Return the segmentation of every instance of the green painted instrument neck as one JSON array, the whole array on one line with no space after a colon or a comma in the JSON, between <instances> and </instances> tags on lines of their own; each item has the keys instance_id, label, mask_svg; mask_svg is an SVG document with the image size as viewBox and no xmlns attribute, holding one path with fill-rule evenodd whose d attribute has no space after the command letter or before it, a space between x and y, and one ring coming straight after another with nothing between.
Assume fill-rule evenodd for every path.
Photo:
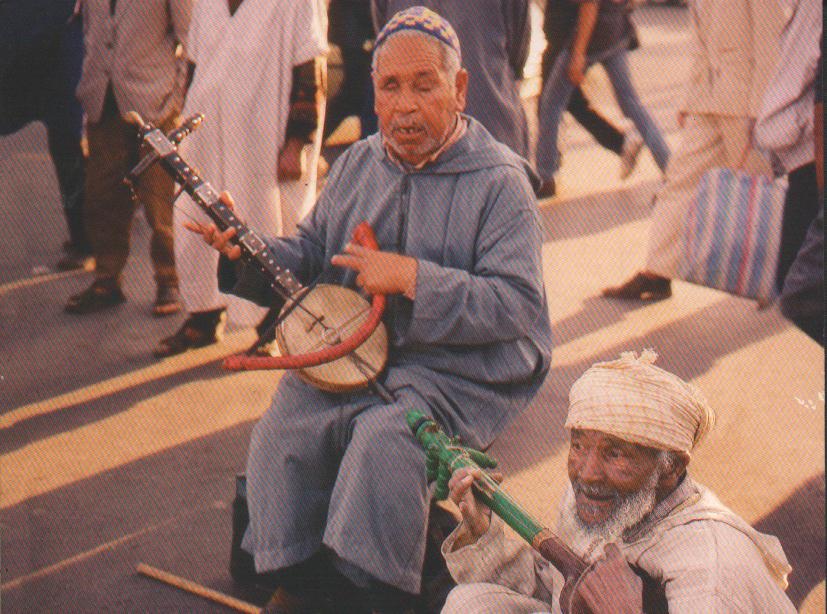
<instances>
[{"instance_id":1,"label":"green painted instrument neck","mask_svg":"<svg viewBox=\"0 0 827 614\"><path fill-rule=\"evenodd\" d=\"M506 494L492 478L483 472L483 478L475 483L474 487L476 496L484 503L519 535L531 544L538 533L543 530L543 526L536 521L517 504L510 496ZM433 421L424 421L419 418L413 420L409 414L408 422L412 427L419 422L416 436L429 456L434 455L438 456L440 465L450 468L449 474L461 467L479 468L465 448L457 444L440 431Z\"/></svg>"}]
</instances>

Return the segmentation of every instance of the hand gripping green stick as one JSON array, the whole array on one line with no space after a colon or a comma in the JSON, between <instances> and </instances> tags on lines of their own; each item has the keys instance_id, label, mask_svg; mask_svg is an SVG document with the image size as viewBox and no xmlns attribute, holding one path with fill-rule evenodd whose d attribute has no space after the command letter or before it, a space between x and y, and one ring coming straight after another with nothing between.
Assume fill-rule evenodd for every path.
<instances>
[{"instance_id":1,"label":"hand gripping green stick","mask_svg":"<svg viewBox=\"0 0 827 614\"><path fill-rule=\"evenodd\" d=\"M506 493L493 478L483 472L481 478L474 481L473 490L476 497L485 504L545 559L552 563L562 574L566 580L560 599L561 607L565 614L584 614L590 611L577 592L578 584L591 567L567 546L559 537L535 520ZM406 416L407 423L426 452L426 468L428 481L436 481L435 499L440 500L448 498L448 481L455 470L464 467L484 469L496 467L497 462L485 453L460 445L457 438L450 438L441 430L434 420L416 411L409 411ZM667 612L664 589L641 570L632 568L644 580L644 612Z\"/></svg>"}]
</instances>

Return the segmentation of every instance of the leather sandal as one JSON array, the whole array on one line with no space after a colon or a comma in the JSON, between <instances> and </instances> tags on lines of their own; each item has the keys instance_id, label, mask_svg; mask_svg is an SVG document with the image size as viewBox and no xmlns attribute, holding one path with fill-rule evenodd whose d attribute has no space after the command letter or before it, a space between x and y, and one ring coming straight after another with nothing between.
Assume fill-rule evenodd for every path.
<instances>
[{"instance_id":1,"label":"leather sandal","mask_svg":"<svg viewBox=\"0 0 827 614\"><path fill-rule=\"evenodd\" d=\"M96 312L122 304L126 299L120 288L114 280L104 279L97 279L87 289L78 294L71 296L64 308L65 312L72 314L86 314Z\"/></svg>"},{"instance_id":2,"label":"leather sandal","mask_svg":"<svg viewBox=\"0 0 827 614\"><path fill-rule=\"evenodd\" d=\"M156 358L162 358L180 354L188 350L204 347L218 342L222 339L226 320L226 309L218 309L209 311L193 313L174 334L161 340L152 352Z\"/></svg>"},{"instance_id":3,"label":"leather sandal","mask_svg":"<svg viewBox=\"0 0 827 614\"><path fill-rule=\"evenodd\" d=\"M672 296L671 285L671 279L659 276L654 276L640 272L620 286L611 287L607 288L602 291L602 297L624 300L639 300L652 302L666 299Z\"/></svg>"},{"instance_id":4,"label":"leather sandal","mask_svg":"<svg viewBox=\"0 0 827 614\"><path fill-rule=\"evenodd\" d=\"M181 305L179 291L176 286L161 285L157 288L155 301L152 310L153 317L163 317L177 313L181 310Z\"/></svg>"}]
</instances>

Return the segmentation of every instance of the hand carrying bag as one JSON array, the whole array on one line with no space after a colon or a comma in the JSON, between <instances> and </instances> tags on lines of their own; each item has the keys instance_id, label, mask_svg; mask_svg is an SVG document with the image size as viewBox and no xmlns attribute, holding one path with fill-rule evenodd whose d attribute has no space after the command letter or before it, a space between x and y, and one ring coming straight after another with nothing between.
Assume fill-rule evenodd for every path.
<instances>
[{"instance_id":1,"label":"hand carrying bag","mask_svg":"<svg viewBox=\"0 0 827 614\"><path fill-rule=\"evenodd\" d=\"M774 181L763 175L755 175L727 168L715 168L704 174L685 221L683 237L684 242L678 269L678 277L686 281L721 290L728 293L756 300L761 308L771 304L777 293L775 282L779 250L784 202L787 186L785 179Z\"/></svg>"}]
</instances>

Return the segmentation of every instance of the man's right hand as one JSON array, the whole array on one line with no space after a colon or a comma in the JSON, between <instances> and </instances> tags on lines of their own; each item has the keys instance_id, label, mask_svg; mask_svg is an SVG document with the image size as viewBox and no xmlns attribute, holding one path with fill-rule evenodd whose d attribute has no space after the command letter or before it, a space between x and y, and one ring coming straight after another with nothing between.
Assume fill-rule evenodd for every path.
<instances>
[{"instance_id":1,"label":"man's right hand","mask_svg":"<svg viewBox=\"0 0 827 614\"><path fill-rule=\"evenodd\" d=\"M643 613L642 581L631 568L617 545L609 542L604 548L604 556L597 560L579 583L578 593L593 614L609 613L614 614L639 614Z\"/></svg>"},{"instance_id":2,"label":"man's right hand","mask_svg":"<svg viewBox=\"0 0 827 614\"><path fill-rule=\"evenodd\" d=\"M462 467L454 472L448 484L449 490L449 498L459 507L466 530L455 542L454 548L458 549L475 542L486 533L490 525L491 511L487 506L477 500L472 491L473 480L482 478L482 471L477 468Z\"/></svg>"},{"instance_id":3,"label":"man's right hand","mask_svg":"<svg viewBox=\"0 0 827 614\"><path fill-rule=\"evenodd\" d=\"M230 228L221 233L213 223L203 224L193 221L184 221L183 226L192 232L200 234L208 244L231 260L238 260L241 256L241 248L231 241L235 236L236 232L234 228ZM231 196L228 192L222 192L219 199L231 209L234 209L234 203Z\"/></svg>"}]
</instances>

